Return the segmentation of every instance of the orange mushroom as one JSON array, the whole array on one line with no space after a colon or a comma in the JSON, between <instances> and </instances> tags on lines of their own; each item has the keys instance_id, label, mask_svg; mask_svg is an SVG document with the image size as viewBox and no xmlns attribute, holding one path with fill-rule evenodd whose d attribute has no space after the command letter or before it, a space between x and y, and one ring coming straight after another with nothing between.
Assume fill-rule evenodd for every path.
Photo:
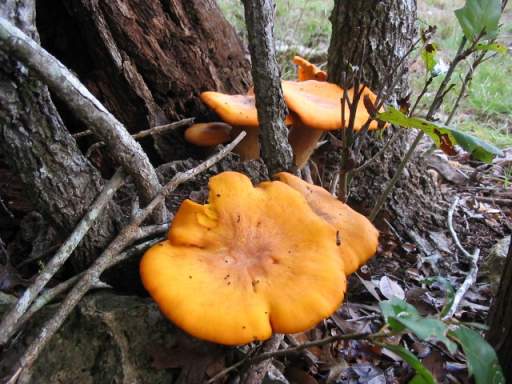
<instances>
[{"instance_id":1,"label":"orange mushroom","mask_svg":"<svg viewBox=\"0 0 512 384\"><path fill-rule=\"evenodd\" d=\"M232 127L227 124L219 122L213 122L209 123L200 123L194 124L185 130L184 136L186 141L192 144L203 147L209 147L225 143L230 141Z\"/></svg>"},{"instance_id":2,"label":"orange mushroom","mask_svg":"<svg viewBox=\"0 0 512 384\"><path fill-rule=\"evenodd\" d=\"M314 212L336 228L337 232L338 240L340 244L339 250L344 263L344 270L347 276L355 271L376 253L378 242L378 231L368 219L337 199L324 189L318 186L312 185L293 175L288 173L283 172L276 175L281 182L285 183L302 194Z\"/></svg>"},{"instance_id":3,"label":"orange mushroom","mask_svg":"<svg viewBox=\"0 0 512 384\"><path fill-rule=\"evenodd\" d=\"M304 166L316 147L318 141L324 131L336 130L346 126L350 113L349 108L345 104L345 124L342 125L341 102L344 92L342 88L335 84L321 81L309 80L301 82L287 81L282 82L285 101L290 111L294 113L296 118L289 136L289 141L294 151L296 164L299 168ZM376 95L365 87L358 104L354 124L354 131L360 130L368 120L369 115L363 102L365 95L374 103ZM372 120L368 130L374 130L378 128L377 122ZM348 97L352 101L354 92L352 88L348 92Z\"/></svg>"},{"instance_id":4,"label":"orange mushroom","mask_svg":"<svg viewBox=\"0 0 512 384\"><path fill-rule=\"evenodd\" d=\"M272 332L295 333L309 329L336 310L342 301L346 288L346 279L335 228L315 213L301 193L281 181L264 182L254 187L246 176L233 172L225 172L211 178L209 184L209 203L204 205L185 200L178 211L170 229L167 240L152 247L143 257L140 268L143 284L165 315L181 328L195 337L227 345L237 345L270 338Z\"/></svg>"},{"instance_id":5,"label":"orange mushroom","mask_svg":"<svg viewBox=\"0 0 512 384\"><path fill-rule=\"evenodd\" d=\"M239 154L242 161L250 160L259 158L260 149L259 138L259 126L254 95L229 95L217 92L208 91L201 93L200 98L206 104L226 123L232 125L234 129L232 135L237 135L242 130L246 131L246 136L235 149L235 152Z\"/></svg>"},{"instance_id":6,"label":"orange mushroom","mask_svg":"<svg viewBox=\"0 0 512 384\"><path fill-rule=\"evenodd\" d=\"M297 65L297 75L298 81L314 80L321 81L327 81L327 73L308 61L303 58L299 56L294 56L293 63Z\"/></svg>"}]
</instances>

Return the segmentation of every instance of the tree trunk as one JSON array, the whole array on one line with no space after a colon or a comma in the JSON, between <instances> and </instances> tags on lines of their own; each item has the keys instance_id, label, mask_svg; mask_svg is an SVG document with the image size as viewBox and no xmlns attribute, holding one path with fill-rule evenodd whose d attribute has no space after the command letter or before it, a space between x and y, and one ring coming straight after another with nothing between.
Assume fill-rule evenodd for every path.
<instances>
[{"instance_id":1,"label":"tree trunk","mask_svg":"<svg viewBox=\"0 0 512 384\"><path fill-rule=\"evenodd\" d=\"M132 133L186 117L206 118L213 119L213 115L198 98L199 93L209 89L227 93L244 93L250 85L250 67L241 42L232 27L223 17L214 0L159 1L125 0L100 1L90 0L38 0L38 30L41 35L42 45L76 73L80 79L88 88ZM188 157L184 141L175 142L168 134L167 139L157 138L157 148L166 161Z\"/></svg>"},{"instance_id":2,"label":"tree trunk","mask_svg":"<svg viewBox=\"0 0 512 384\"><path fill-rule=\"evenodd\" d=\"M506 381L512 383L512 294L512 241L510 242L506 263L501 278L499 290L491 311L490 323L490 327L487 338L496 350L505 375Z\"/></svg>"},{"instance_id":3,"label":"tree trunk","mask_svg":"<svg viewBox=\"0 0 512 384\"><path fill-rule=\"evenodd\" d=\"M351 67L360 65L363 57L363 81L376 93L383 87L387 75L396 69L397 64L416 38L415 22L416 18L416 0L364 0L360 1L336 0L331 19L333 32L329 49L328 64L329 81L341 84L344 73L350 74ZM433 184L417 158L413 158L388 200L384 209L395 219L394 224L402 231L412 228L442 223L442 217L432 213L435 204ZM365 210L370 210L386 184L390 180L409 145L409 131L405 130L378 160L361 172L355 174L350 185L350 201L361 206ZM393 133L393 129L389 126L381 139L378 134L369 134L364 140L358 165L375 155L384 145ZM396 86L390 93L395 100L408 93L407 60L395 76L401 76ZM338 148L332 160L335 169L340 163L340 152ZM411 206L426 208L419 215L417 210L410 210Z\"/></svg>"},{"instance_id":4,"label":"tree trunk","mask_svg":"<svg viewBox=\"0 0 512 384\"><path fill-rule=\"evenodd\" d=\"M283 124L287 111L281 86L281 74L276 58L274 35L274 11L275 5L272 0L244 0L245 17L248 33L249 45L252 61L252 73L254 82L256 103L260 128L259 138L261 145L261 155L271 175L280 171L288 171L292 166L292 151L287 139L288 135L288 128Z\"/></svg>"},{"instance_id":5,"label":"tree trunk","mask_svg":"<svg viewBox=\"0 0 512 384\"><path fill-rule=\"evenodd\" d=\"M73 138L66 129L51 100L46 86L31 77L29 71L22 65L0 51L0 150L11 168L17 172L25 186L28 198L32 200L37 210L43 214L64 236L70 232L85 213L95 197L101 190L103 182L99 173L80 152ZM74 253L73 262L76 268L81 270L93 260L110 240L116 229L117 208L111 204ZM33 38L39 40L35 27L35 5L33 1L25 1L8 1L0 5L0 15L9 19Z\"/></svg>"}]
</instances>

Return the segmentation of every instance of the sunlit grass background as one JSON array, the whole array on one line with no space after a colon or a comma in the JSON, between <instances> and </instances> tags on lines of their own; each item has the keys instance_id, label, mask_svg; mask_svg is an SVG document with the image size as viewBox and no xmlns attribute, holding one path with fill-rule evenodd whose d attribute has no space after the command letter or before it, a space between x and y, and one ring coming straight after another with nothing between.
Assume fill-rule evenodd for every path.
<instances>
[{"instance_id":1,"label":"sunlit grass background","mask_svg":"<svg viewBox=\"0 0 512 384\"><path fill-rule=\"evenodd\" d=\"M510 51L512 44L512 6L508 5L502 20L502 30L499 41L509 47L509 52L484 63L478 69L474 76L467 96L463 100L451 125L464 130L502 147L512 146L512 58ZM331 29L329 18L333 4L333 0L276 0L276 19L275 32L280 63L284 78L294 77L294 69L289 60L296 54L300 54L321 66L326 66L327 52ZM448 63L453 56L462 35L453 11L463 4L464 0L419 0L418 5L418 26L437 25L437 31L434 39L440 48L440 57ZM240 0L217 0L228 20L232 23L242 38L246 39L243 11ZM425 70L419 59L412 67L411 85L416 92L421 89L425 80ZM456 98L456 88L448 95L442 112L448 114ZM455 78L457 82L464 73L468 66L462 66ZM427 102L431 94L427 94Z\"/></svg>"}]
</instances>

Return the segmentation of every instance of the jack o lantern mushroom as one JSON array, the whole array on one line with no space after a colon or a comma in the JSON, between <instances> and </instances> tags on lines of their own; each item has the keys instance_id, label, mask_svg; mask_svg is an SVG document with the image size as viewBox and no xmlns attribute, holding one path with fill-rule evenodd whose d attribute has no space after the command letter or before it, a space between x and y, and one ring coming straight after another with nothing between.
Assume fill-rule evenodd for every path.
<instances>
[{"instance_id":1,"label":"jack o lantern mushroom","mask_svg":"<svg viewBox=\"0 0 512 384\"><path fill-rule=\"evenodd\" d=\"M194 124L185 130L184 136L186 141L197 146L204 147L210 147L228 142L231 138L232 127L227 124L219 122L213 122L209 123L200 123Z\"/></svg>"},{"instance_id":2,"label":"jack o lantern mushroom","mask_svg":"<svg viewBox=\"0 0 512 384\"><path fill-rule=\"evenodd\" d=\"M159 306L162 312L178 326L197 338L228 345L237 345L270 338L273 332L284 333L296 333L310 328L333 313L341 303L346 289L346 279L335 228L315 213L301 193L281 181L264 182L255 187L246 176L235 172L225 172L211 178L209 184L209 203L202 205L186 199L180 207L171 226L167 240L156 245L146 252L141 262L140 271L144 286Z\"/></svg>"},{"instance_id":3,"label":"jack o lantern mushroom","mask_svg":"<svg viewBox=\"0 0 512 384\"><path fill-rule=\"evenodd\" d=\"M200 93L201 100L209 107L226 123L234 127L232 135L236 136L242 130L246 131L246 136L234 150L238 153L243 161L259 158L260 149L259 138L259 125L258 121L254 95L230 95L211 91Z\"/></svg>"},{"instance_id":4,"label":"jack o lantern mushroom","mask_svg":"<svg viewBox=\"0 0 512 384\"><path fill-rule=\"evenodd\" d=\"M278 180L288 185L302 194L314 212L336 228L338 238L340 254L343 260L344 270L347 276L356 271L377 252L379 232L368 219L331 195L328 191L318 186L310 184L295 176L285 172L281 172L276 175Z\"/></svg>"},{"instance_id":5,"label":"jack o lantern mushroom","mask_svg":"<svg viewBox=\"0 0 512 384\"><path fill-rule=\"evenodd\" d=\"M282 82L284 98L287 105L294 118L293 127L289 135L289 141L294 151L296 165L300 168L304 166L316 147L317 143L324 131L336 130L346 126L350 115L349 107L345 104L345 124L342 125L341 106L344 90L337 85L323 81L307 80L298 82L286 81ZM360 130L368 120L369 115L363 102L365 96L368 96L371 101L375 103L376 95L365 87L358 103L354 124L354 131ZM374 130L378 128L377 122L372 120L368 130ZM349 99L353 100L354 92L352 88L348 92Z\"/></svg>"},{"instance_id":6,"label":"jack o lantern mushroom","mask_svg":"<svg viewBox=\"0 0 512 384\"><path fill-rule=\"evenodd\" d=\"M308 61L303 58L299 56L294 56L292 62L297 65L297 77L299 82L308 80L327 81L327 73Z\"/></svg>"}]
</instances>

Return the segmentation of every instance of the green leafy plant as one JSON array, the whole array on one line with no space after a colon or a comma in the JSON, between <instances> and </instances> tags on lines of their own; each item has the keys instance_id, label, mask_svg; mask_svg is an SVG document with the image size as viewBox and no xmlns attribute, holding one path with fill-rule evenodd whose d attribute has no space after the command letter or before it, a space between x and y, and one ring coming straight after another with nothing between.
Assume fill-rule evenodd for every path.
<instances>
[{"instance_id":1,"label":"green leafy plant","mask_svg":"<svg viewBox=\"0 0 512 384\"><path fill-rule=\"evenodd\" d=\"M476 384L487 384L492 383L497 384L506 383L495 351L479 333L464 325L449 320L445 321L441 320L444 310L436 316L421 316L415 307L403 300L395 298L378 303L386 323L385 327L399 333L410 333L422 341L432 343L441 342L450 353L454 354L461 349L466 359L469 374L474 377ZM378 344L397 354L415 370L416 374L411 383L436 383L434 377L415 355L402 346L385 343ZM448 297L453 293L453 289L449 289ZM445 281L442 285L447 286Z\"/></svg>"},{"instance_id":2,"label":"green leafy plant","mask_svg":"<svg viewBox=\"0 0 512 384\"><path fill-rule=\"evenodd\" d=\"M478 160L488 163L492 161L495 156L504 154L500 149L478 138L453 128L418 117L409 117L395 108L391 107L386 111L377 115L377 119L406 128L415 128L422 131L432 138L437 147L441 148L444 152L450 155L455 154L454 146L458 145Z\"/></svg>"}]
</instances>

